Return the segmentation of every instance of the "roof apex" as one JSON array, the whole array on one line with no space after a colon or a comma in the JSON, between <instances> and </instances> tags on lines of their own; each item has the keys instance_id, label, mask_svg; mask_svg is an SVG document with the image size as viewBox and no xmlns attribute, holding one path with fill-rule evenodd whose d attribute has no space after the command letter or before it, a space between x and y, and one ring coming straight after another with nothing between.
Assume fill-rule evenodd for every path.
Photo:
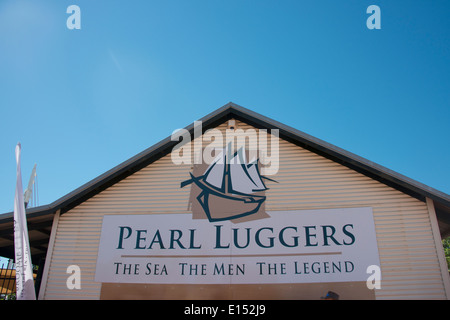
<instances>
[{"instance_id":1,"label":"roof apex","mask_svg":"<svg viewBox=\"0 0 450 320\"><path fill-rule=\"evenodd\" d=\"M324 141L250 110L232 102L228 103L198 120L202 122L202 129L205 131L222 123L228 119L233 118L245 122L258 128L273 129L279 129L279 137L337 162L417 198L423 201L428 197L446 207L450 207L450 196L446 194L370 161ZM34 216L48 214L59 210L63 213L148 165L170 152L179 141L172 141L171 135L152 146L94 179L48 205L27 209L27 215ZM13 212L0 215L0 221L6 219L12 219ZM194 122L184 128L194 135ZM448 215L450 216L449 208Z\"/></svg>"}]
</instances>

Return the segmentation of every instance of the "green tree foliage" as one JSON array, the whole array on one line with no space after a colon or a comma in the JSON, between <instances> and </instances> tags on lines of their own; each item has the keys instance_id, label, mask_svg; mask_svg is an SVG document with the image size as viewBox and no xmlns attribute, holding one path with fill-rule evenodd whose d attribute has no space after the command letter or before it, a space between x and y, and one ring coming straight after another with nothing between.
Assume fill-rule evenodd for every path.
<instances>
[{"instance_id":1,"label":"green tree foliage","mask_svg":"<svg viewBox=\"0 0 450 320\"><path fill-rule=\"evenodd\" d=\"M448 238L442 240L443 245L446 259L449 272L450 270L450 237L446 237Z\"/></svg>"}]
</instances>

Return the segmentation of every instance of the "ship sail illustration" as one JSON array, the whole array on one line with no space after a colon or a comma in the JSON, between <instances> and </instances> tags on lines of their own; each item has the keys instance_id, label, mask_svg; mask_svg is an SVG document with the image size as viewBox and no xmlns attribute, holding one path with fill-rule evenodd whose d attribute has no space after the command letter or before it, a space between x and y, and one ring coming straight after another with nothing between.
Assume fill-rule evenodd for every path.
<instances>
[{"instance_id":1,"label":"ship sail illustration","mask_svg":"<svg viewBox=\"0 0 450 320\"><path fill-rule=\"evenodd\" d=\"M190 174L191 178L181 183L182 188L194 182L201 189L201 193L197 197L198 200L210 222L229 220L247 216L256 213L267 198L263 195L256 194L268 189L262 179L273 180L260 175L258 165L258 160L254 159L249 164L246 160L245 150L241 148L233 154L225 147L217 156L207 169L203 175L195 177L191 172Z\"/></svg>"}]
</instances>

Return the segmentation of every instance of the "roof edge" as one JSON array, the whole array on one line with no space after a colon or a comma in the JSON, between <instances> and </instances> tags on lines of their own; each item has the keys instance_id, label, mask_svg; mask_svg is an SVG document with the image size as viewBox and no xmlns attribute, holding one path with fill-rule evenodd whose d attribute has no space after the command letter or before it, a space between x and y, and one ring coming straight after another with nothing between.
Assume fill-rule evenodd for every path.
<instances>
[{"instance_id":1,"label":"roof edge","mask_svg":"<svg viewBox=\"0 0 450 320\"><path fill-rule=\"evenodd\" d=\"M393 183L396 183L409 188L425 197L429 197L448 206L450 205L450 195L401 174L381 165L366 159L353 153L338 147L323 140L319 139L299 130L240 106L230 102L231 107L245 114L251 115L257 119L270 124L275 128L280 129L280 137L282 135L289 139L297 140L300 138L301 142L315 149L324 151L331 155L333 155L337 158L380 176L380 178L389 180Z\"/></svg>"},{"instance_id":2,"label":"roof edge","mask_svg":"<svg viewBox=\"0 0 450 320\"><path fill-rule=\"evenodd\" d=\"M435 189L371 161L317 138L231 102L221 107L198 120L202 122L203 132L229 118L234 117L260 128L275 129L280 129L280 137L325 156L344 165L348 166L397 189L405 193L409 192L419 196L420 200L425 201L425 196L450 208L450 196L445 193ZM26 209L27 215L31 217L47 214L61 210L61 214L66 212L77 205L167 154L180 141L172 141L171 135L88 182L62 197L47 205ZM13 219L13 212L0 214L0 220ZM183 129L185 129L194 135L194 122Z\"/></svg>"}]
</instances>

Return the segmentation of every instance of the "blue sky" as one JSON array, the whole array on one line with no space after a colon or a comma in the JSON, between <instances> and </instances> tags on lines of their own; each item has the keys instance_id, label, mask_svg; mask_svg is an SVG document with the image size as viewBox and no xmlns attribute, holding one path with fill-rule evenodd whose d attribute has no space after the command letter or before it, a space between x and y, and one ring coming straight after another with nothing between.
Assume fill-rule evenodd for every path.
<instances>
[{"instance_id":1,"label":"blue sky","mask_svg":"<svg viewBox=\"0 0 450 320\"><path fill-rule=\"evenodd\" d=\"M15 180L14 147L20 141L22 145L22 177L25 186L33 166L37 162L40 205L48 204L168 136L176 129L187 125L231 101L319 138L444 192L450 193L449 147L450 99L450 3L446 1L323 0L315 1L283 0L162 0L158 1L72 0L0 0L0 213L13 211ZM368 30L366 8L373 3L381 8L381 30ZM68 30L66 7L77 4L81 10L81 30Z\"/></svg>"}]
</instances>

